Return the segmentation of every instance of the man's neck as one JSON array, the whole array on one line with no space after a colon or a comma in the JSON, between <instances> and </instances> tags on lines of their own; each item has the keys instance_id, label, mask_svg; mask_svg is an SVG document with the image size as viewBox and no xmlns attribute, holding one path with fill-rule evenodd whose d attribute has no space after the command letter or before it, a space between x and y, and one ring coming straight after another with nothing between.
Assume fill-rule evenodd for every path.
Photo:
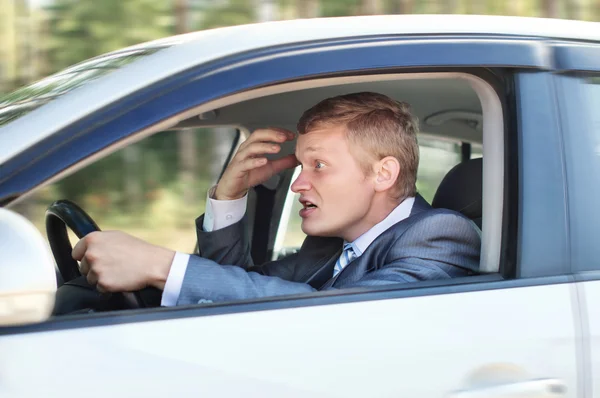
<instances>
[{"instance_id":1,"label":"man's neck","mask_svg":"<svg viewBox=\"0 0 600 398\"><path fill-rule=\"evenodd\" d=\"M381 221L373 226L353 241L352 242L354 247L355 253L360 256L371 244L374 241L384 232L396 224L409 217L412 212L412 209L415 201L415 197L409 197L404 200L397 206Z\"/></svg>"},{"instance_id":2,"label":"man's neck","mask_svg":"<svg viewBox=\"0 0 600 398\"><path fill-rule=\"evenodd\" d=\"M367 213L359 223L342 237L346 242L352 242L388 217L392 211L394 211L402 201L394 200L388 197L377 200L373 200Z\"/></svg>"}]
</instances>

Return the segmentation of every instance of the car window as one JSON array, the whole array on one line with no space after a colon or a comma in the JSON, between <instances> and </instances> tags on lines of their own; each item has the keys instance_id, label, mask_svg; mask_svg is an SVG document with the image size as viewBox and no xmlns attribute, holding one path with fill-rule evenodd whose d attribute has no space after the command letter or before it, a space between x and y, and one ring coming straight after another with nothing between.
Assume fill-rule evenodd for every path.
<instances>
[{"instance_id":1,"label":"car window","mask_svg":"<svg viewBox=\"0 0 600 398\"><path fill-rule=\"evenodd\" d=\"M199 129L183 131L167 131L156 134L120 150L50 185L43 187L30 196L10 207L28 218L45 234L45 210L53 202L59 199L68 199L82 207L96 222L102 230L121 230L152 243L184 252L193 250L196 240L194 221L205 209L206 192L218 180L232 148L237 142L238 133L236 129L223 127L212 129Z\"/></svg>"},{"instance_id":2,"label":"car window","mask_svg":"<svg viewBox=\"0 0 600 398\"><path fill-rule=\"evenodd\" d=\"M571 251L573 268L579 271L600 270L600 240L600 214L597 209L600 198L600 116L598 112L600 108L600 76L593 76L584 78L564 77L562 82L565 92L562 98L566 112L564 131L566 155L568 195L570 217Z\"/></svg>"},{"instance_id":3,"label":"car window","mask_svg":"<svg viewBox=\"0 0 600 398\"><path fill-rule=\"evenodd\" d=\"M434 196L437 188L448 171L462 160L462 143L456 141L439 139L427 137L419 137L420 160L417 176L417 190L430 204ZM273 252L273 259L283 257L297 251L300 247L306 236L301 229L301 218L298 214L302 207L298 200L300 195L289 191L283 210L279 229L275 241ZM471 144L471 158L482 157L481 144ZM296 178L300 171L299 167L295 170L292 182Z\"/></svg>"}]
</instances>

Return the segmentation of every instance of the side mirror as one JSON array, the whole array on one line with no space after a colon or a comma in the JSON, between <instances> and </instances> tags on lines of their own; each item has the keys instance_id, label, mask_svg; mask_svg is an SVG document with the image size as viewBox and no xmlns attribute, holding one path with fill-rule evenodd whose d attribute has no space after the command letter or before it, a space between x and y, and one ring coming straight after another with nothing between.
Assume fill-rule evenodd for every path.
<instances>
[{"instance_id":1,"label":"side mirror","mask_svg":"<svg viewBox=\"0 0 600 398\"><path fill-rule=\"evenodd\" d=\"M34 225L21 215L0 207L0 326L19 325L40 322L47 320L51 314L53 309L57 285L54 260L48 245L44 238Z\"/></svg>"}]
</instances>

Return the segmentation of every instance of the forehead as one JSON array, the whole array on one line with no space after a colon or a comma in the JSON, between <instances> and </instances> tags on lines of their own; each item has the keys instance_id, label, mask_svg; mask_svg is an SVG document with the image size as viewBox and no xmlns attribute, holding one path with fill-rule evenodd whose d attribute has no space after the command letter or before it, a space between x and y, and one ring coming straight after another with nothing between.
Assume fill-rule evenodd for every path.
<instances>
[{"instance_id":1,"label":"forehead","mask_svg":"<svg viewBox=\"0 0 600 398\"><path fill-rule=\"evenodd\" d=\"M328 126L314 129L304 134L300 134L297 139L296 152L298 154L307 154L311 152L327 152L334 153L342 151L348 152L348 148L344 126Z\"/></svg>"}]
</instances>

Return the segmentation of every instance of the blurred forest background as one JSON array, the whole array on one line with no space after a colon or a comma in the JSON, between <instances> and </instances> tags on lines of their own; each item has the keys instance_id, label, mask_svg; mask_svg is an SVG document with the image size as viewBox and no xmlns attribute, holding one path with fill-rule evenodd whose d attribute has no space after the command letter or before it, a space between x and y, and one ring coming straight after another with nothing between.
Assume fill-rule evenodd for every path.
<instances>
[{"instance_id":1,"label":"blurred forest background","mask_svg":"<svg viewBox=\"0 0 600 398\"><path fill-rule=\"evenodd\" d=\"M512 15L590 20L600 20L600 0L255 0L0 0L0 108L13 91L79 62L101 54L135 44L180 33L225 26L273 20L376 14L481 14ZM93 216L102 229L122 229L144 239L183 251L191 251L195 242L193 219L204 211L206 190L215 183L237 134L233 129L221 128L209 130L160 133L117 152L68 177L37 192L16 207L44 232L43 221L45 207L56 199L67 198L77 202ZM432 142L422 148L422 168L419 172L419 190L429 199L446 171L460 159L460 146L450 143ZM295 246L302 240L302 234L292 233L283 246ZM289 228L299 228L293 221Z\"/></svg>"}]
</instances>

